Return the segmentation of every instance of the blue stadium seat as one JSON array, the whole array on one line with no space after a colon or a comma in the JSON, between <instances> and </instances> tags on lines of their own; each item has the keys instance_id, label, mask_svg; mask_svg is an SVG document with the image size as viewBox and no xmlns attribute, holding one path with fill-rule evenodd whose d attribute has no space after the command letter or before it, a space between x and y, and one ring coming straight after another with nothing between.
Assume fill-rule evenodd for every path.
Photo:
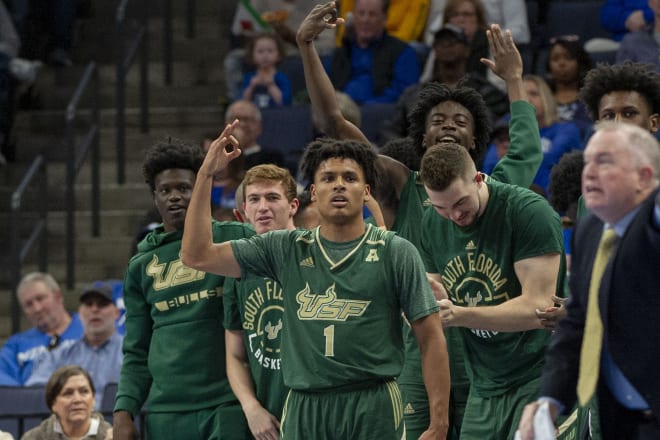
<instances>
[{"instance_id":1,"label":"blue stadium seat","mask_svg":"<svg viewBox=\"0 0 660 440\"><path fill-rule=\"evenodd\" d=\"M25 387L0 386L0 430L7 432L13 435L15 439L19 439L26 431L38 425L44 419L50 416L50 411L46 405L45 398L45 386Z\"/></svg>"},{"instance_id":2,"label":"blue stadium seat","mask_svg":"<svg viewBox=\"0 0 660 440\"><path fill-rule=\"evenodd\" d=\"M396 103L373 103L371 104L365 104L360 107L361 113L361 130L369 140L377 146L380 146L389 139L382 139L381 134L384 122L393 118L396 108Z\"/></svg>"},{"instance_id":3,"label":"blue stadium seat","mask_svg":"<svg viewBox=\"0 0 660 440\"><path fill-rule=\"evenodd\" d=\"M262 133L258 140L259 144L267 149L273 149L282 152L285 158L287 166L295 176L299 159L305 147L314 137L310 106L305 104L283 107L262 109Z\"/></svg>"}]
</instances>

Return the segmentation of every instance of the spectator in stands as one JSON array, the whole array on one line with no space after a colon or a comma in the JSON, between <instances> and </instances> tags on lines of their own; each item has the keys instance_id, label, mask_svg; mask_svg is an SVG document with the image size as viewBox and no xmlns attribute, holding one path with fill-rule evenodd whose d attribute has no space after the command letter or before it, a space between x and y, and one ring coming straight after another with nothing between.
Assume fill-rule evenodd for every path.
<instances>
[{"instance_id":1,"label":"spectator in stands","mask_svg":"<svg viewBox=\"0 0 660 440\"><path fill-rule=\"evenodd\" d=\"M267 163L272 163L280 166L284 166L284 158L281 152L274 150L267 150L258 144L257 140L262 133L262 114L258 107L249 101L244 100L240 100L231 104L227 109L225 115L225 123L230 123L235 119L239 119L240 123L233 135L240 141L245 161L245 169L248 169L255 165Z\"/></svg>"},{"instance_id":2,"label":"spectator in stands","mask_svg":"<svg viewBox=\"0 0 660 440\"><path fill-rule=\"evenodd\" d=\"M306 16L306 11L310 10L317 2L317 0L249 0L238 2L231 30L232 49L226 56L223 63L227 90L227 97L231 100L239 100L244 71L245 46L248 39L259 33L271 30L277 33L286 44L285 49L286 56L297 56L297 49L295 41L295 31ZM330 54L335 48L333 32L328 32L315 40L320 52L324 55Z\"/></svg>"},{"instance_id":3,"label":"spectator in stands","mask_svg":"<svg viewBox=\"0 0 660 440\"><path fill-rule=\"evenodd\" d=\"M654 13L648 4L648 0L606 0L601 8L601 23L604 28L612 33L613 40L617 41L621 41L626 33L641 31L653 24L654 20Z\"/></svg>"},{"instance_id":4,"label":"spectator in stands","mask_svg":"<svg viewBox=\"0 0 660 440\"><path fill-rule=\"evenodd\" d=\"M30 322L35 327L10 337L0 351L0 385L23 385L31 375L34 362L56 347L70 345L82 337L83 331L82 323L76 314L72 315L66 311L62 292L58 284L50 274L38 272L31 272L22 278L17 287L17 295L22 309Z\"/></svg>"},{"instance_id":5,"label":"spectator in stands","mask_svg":"<svg viewBox=\"0 0 660 440\"><path fill-rule=\"evenodd\" d=\"M506 95L487 80L485 76L478 72L466 70L466 62L469 57L470 49L467 37L462 29L452 24L448 23L436 33L433 46L434 62L433 76L428 81L437 81L453 88L459 85L475 89L483 98L490 113L490 122L492 123L508 112L509 105ZM407 88L398 100L394 117L384 124L383 133L383 138L403 137L408 135L408 117L417 102L418 94L424 82L420 82Z\"/></svg>"},{"instance_id":6,"label":"spectator in stands","mask_svg":"<svg viewBox=\"0 0 660 440\"><path fill-rule=\"evenodd\" d=\"M245 74L243 82L242 98L253 102L260 108L290 105L292 101L291 83L285 74L277 69L277 64L284 58L284 50L282 41L274 33L262 33L252 38L246 50L248 63L256 69Z\"/></svg>"},{"instance_id":7,"label":"spectator in stands","mask_svg":"<svg viewBox=\"0 0 660 440\"><path fill-rule=\"evenodd\" d=\"M493 170L499 161L501 159L507 154L510 144L509 127L510 115L508 114L500 118L493 126L490 137L490 143L484 156L480 169L480 171L488 175L492 174Z\"/></svg>"},{"instance_id":8,"label":"spectator in stands","mask_svg":"<svg viewBox=\"0 0 660 440\"><path fill-rule=\"evenodd\" d=\"M65 440L82 439L109 440L113 438L111 425L105 421L102 414L93 411L95 406L95 386L88 372L76 365L67 365L56 370L47 382L45 393L46 404L53 414L37 427L24 434L22 440L60 439Z\"/></svg>"},{"instance_id":9,"label":"spectator in stands","mask_svg":"<svg viewBox=\"0 0 660 440\"><path fill-rule=\"evenodd\" d=\"M533 183L537 190L540 189L547 198L550 172L552 168L564 154L575 149L582 149L582 140L578 127L571 122L562 122L558 121L555 102L549 87L543 78L535 75L525 75L524 81L528 97L535 109L537 121L539 126L543 153L543 160Z\"/></svg>"},{"instance_id":10,"label":"spectator in stands","mask_svg":"<svg viewBox=\"0 0 660 440\"><path fill-rule=\"evenodd\" d=\"M627 33L622 40L616 56L616 63L622 63L626 61L645 63L652 65L656 71L660 71L660 44L658 43L660 36L660 1L656 0L648 0L648 7L652 10L654 19L650 25L638 31Z\"/></svg>"},{"instance_id":11,"label":"spectator in stands","mask_svg":"<svg viewBox=\"0 0 660 440\"><path fill-rule=\"evenodd\" d=\"M577 125L580 130L583 141L591 131L593 123L587 112L583 102L579 100L578 93L583 84L586 74L593 66L590 56L583 47L578 35L567 35L550 38L550 43L547 70L548 82L553 92L559 120L564 121L571 121Z\"/></svg>"},{"instance_id":12,"label":"spectator in stands","mask_svg":"<svg viewBox=\"0 0 660 440\"><path fill-rule=\"evenodd\" d=\"M25 384L26 386L46 384L49 378L54 371L63 366L73 364L83 368L90 374L97 389L96 409L100 408L106 383L118 383L122 362L122 345L123 337L115 330L115 322L119 315L119 309L114 305L112 285L97 283L86 288L81 294L78 312L83 325L84 331L83 337L71 345L53 350L36 362L32 374Z\"/></svg>"},{"instance_id":13,"label":"spectator in stands","mask_svg":"<svg viewBox=\"0 0 660 440\"><path fill-rule=\"evenodd\" d=\"M18 57L21 44L19 35L13 23L12 18L4 3L0 1L0 167L8 160L13 162L15 153L10 140L10 134L13 123L14 109L14 94L16 86L16 80L30 82L34 81L37 71L41 65L40 62L23 59Z\"/></svg>"},{"instance_id":14,"label":"spectator in stands","mask_svg":"<svg viewBox=\"0 0 660 440\"><path fill-rule=\"evenodd\" d=\"M356 0L353 15L353 35L347 36L342 40L342 45L335 50L329 72L330 77L335 88L346 93L358 104L381 102L395 102L406 87L418 81L420 73L419 66L415 52L408 44L388 34L386 28L388 0Z\"/></svg>"}]
</instances>

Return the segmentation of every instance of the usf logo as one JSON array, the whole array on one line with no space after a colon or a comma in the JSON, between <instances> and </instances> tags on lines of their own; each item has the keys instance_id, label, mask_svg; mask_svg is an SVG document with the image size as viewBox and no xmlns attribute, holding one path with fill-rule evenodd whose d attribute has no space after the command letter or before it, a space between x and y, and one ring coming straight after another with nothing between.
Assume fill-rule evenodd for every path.
<instances>
[{"instance_id":1,"label":"usf logo","mask_svg":"<svg viewBox=\"0 0 660 440\"><path fill-rule=\"evenodd\" d=\"M345 321L350 317L358 317L363 315L371 301L353 300L346 300L337 298L334 282L323 294L316 294L312 293L307 282L305 288L296 295L296 300L299 305L297 315L300 320L324 320Z\"/></svg>"},{"instance_id":2,"label":"usf logo","mask_svg":"<svg viewBox=\"0 0 660 440\"><path fill-rule=\"evenodd\" d=\"M167 263L159 263L158 257L155 254L146 268L146 275L153 278L153 288L157 291L203 279L205 276L205 272L195 270L186 266L182 263L180 258L169 263L169 268Z\"/></svg>"}]
</instances>

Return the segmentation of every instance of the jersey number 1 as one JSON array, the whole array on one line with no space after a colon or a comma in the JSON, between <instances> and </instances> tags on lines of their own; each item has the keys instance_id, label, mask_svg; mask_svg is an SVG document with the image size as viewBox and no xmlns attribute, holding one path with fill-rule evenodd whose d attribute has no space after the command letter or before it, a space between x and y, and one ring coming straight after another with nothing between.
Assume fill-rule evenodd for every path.
<instances>
[{"instance_id":1,"label":"jersey number 1","mask_svg":"<svg viewBox=\"0 0 660 440\"><path fill-rule=\"evenodd\" d=\"M325 356L332 357L334 356L334 325L330 325L323 330L325 338Z\"/></svg>"}]
</instances>

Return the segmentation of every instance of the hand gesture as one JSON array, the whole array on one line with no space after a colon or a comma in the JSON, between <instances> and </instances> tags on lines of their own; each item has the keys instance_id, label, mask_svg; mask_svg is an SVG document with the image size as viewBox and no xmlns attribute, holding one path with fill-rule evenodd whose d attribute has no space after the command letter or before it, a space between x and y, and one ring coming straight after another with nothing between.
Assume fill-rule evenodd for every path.
<instances>
[{"instance_id":1,"label":"hand gesture","mask_svg":"<svg viewBox=\"0 0 660 440\"><path fill-rule=\"evenodd\" d=\"M338 16L336 5L334 1L328 3L316 5L303 21L299 27L296 38L298 44L307 43L311 43L323 30L336 28L337 24L344 24L344 19Z\"/></svg>"},{"instance_id":2,"label":"hand gesture","mask_svg":"<svg viewBox=\"0 0 660 440\"><path fill-rule=\"evenodd\" d=\"M535 310L536 315L539 319L543 328L551 330L555 329L558 321L566 316L566 310L564 306L567 299L558 297L553 295L552 299L556 306L547 307L543 310Z\"/></svg>"},{"instance_id":3,"label":"hand gesture","mask_svg":"<svg viewBox=\"0 0 660 440\"><path fill-rule=\"evenodd\" d=\"M521 57L509 30L507 30L505 35L497 24L492 24L487 32L491 55L493 60L482 58L481 62L488 66L494 73L506 81L516 78L522 78L523 66Z\"/></svg>"},{"instance_id":4,"label":"hand gesture","mask_svg":"<svg viewBox=\"0 0 660 440\"><path fill-rule=\"evenodd\" d=\"M239 156L242 151L239 147L239 143L232 133L239 123L239 119L235 119L232 123L228 124L219 136L211 144L203 162L199 170L200 175L212 177L226 169L230 161Z\"/></svg>"},{"instance_id":5,"label":"hand gesture","mask_svg":"<svg viewBox=\"0 0 660 440\"><path fill-rule=\"evenodd\" d=\"M456 317L455 312L456 306L448 299L443 299L438 301L438 305L441 307L439 312L441 320L443 327L449 327L453 326L453 322Z\"/></svg>"}]
</instances>

